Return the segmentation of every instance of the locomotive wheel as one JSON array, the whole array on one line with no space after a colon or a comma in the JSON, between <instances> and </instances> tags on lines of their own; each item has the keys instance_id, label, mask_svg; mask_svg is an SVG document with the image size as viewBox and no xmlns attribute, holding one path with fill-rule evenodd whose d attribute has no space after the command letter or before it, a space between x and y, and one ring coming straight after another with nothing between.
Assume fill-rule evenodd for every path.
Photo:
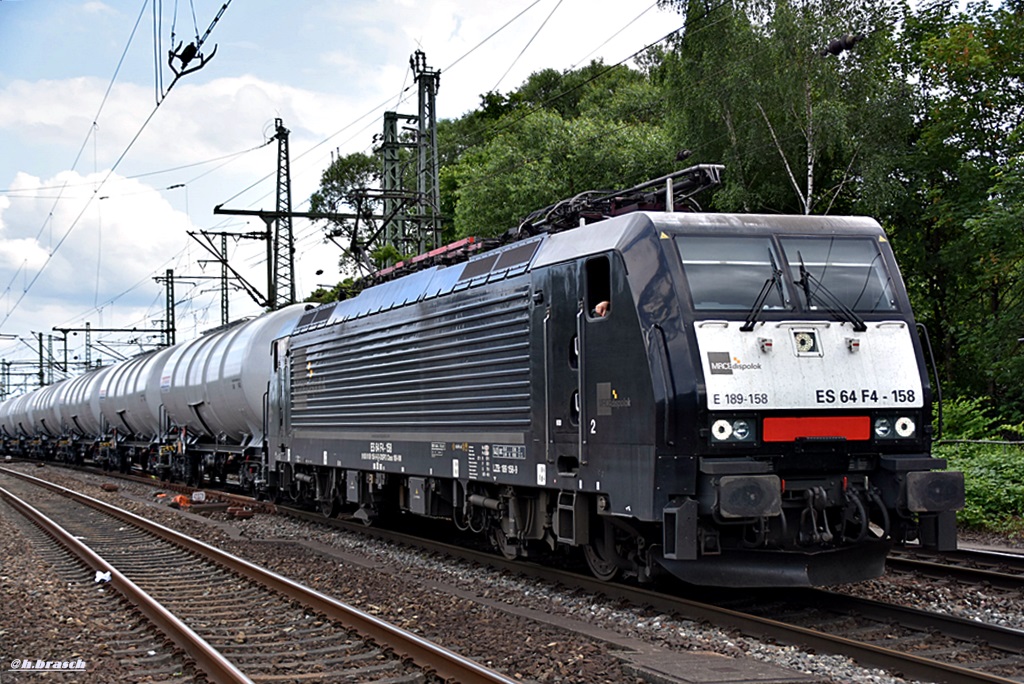
<instances>
[{"instance_id":1,"label":"locomotive wheel","mask_svg":"<svg viewBox=\"0 0 1024 684\"><path fill-rule=\"evenodd\" d=\"M492 532L493 542L503 557L509 560L514 560L520 557L520 548L518 544L510 541L507 536L500 527L495 527Z\"/></svg>"},{"instance_id":2,"label":"locomotive wheel","mask_svg":"<svg viewBox=\"0 0 1024 684\"><path fill-rule=\"evenodd\" d=\"M620 569L616 562L602 557L600 548L602 543L599 541L595 544L587 544L582 547L587 564L592 574L598 579L604 581L613 581L620 575Z\"/></svg>"},{"instance_id":3,"label":"locomotive wheel","mask_svg":"<svg viewBox=\"0 0 1024 684\"><path fill-rule=\"evenodd\" d=\"M335 518L340 512L341 506L336 497L332 497L328 500L322 500L318 501L318 507L321 514L327 518Z\"/></svg>"}]
</instances>

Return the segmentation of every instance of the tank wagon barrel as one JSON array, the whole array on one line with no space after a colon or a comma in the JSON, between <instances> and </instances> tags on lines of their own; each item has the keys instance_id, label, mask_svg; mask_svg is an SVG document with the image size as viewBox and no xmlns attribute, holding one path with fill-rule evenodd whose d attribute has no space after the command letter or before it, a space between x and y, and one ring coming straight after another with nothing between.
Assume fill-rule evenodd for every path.
<instances>
[{"instance_id":1,"label":"tank wagon barrel","mask_svg":"<svg viewBox=\"0 0 1024 684\"><path fill-rule=\"evenodd\" d=\"M200 481L205 474L223 481L229 473L254 478L263 474L263 404L270 372L269 353L272 339L288 334L307 306L297 305L211 332L195 340L129 359L0 403L0 425L6 438L8 451L19 451L24 455L80 461L90 457L106 466L127 470L132 463L165 476ZM243 473L240 467L250 459L256 464Z\"/></svg>"},{"instance_id":2,"label":"tank wagon barrel","mask_svg":"<svg viewBox=\"0 0 1024 684\"><path fill-rule=\"evenodd\" d=\"M107 426L115 427L141 440L152 441L161 436L160 413L152 409L146 400L146 386L159 380L158 373L169 352L165 349L136 357L118 365L104 377L100 391L104 397L101 403L101 414Z\"/></svg>"}]
</instances>

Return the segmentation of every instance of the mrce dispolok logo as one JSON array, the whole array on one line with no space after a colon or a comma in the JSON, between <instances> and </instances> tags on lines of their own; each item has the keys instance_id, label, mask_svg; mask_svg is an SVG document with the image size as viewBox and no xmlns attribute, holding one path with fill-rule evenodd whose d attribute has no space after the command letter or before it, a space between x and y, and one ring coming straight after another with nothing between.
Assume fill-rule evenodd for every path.
<instances>
[{"instance_id":1,"label":"mrce dispolok logo","mask_svg":"<svg viewBox=\"0 0 1024 684\"><path fill-rule=\"evenodd\" d=\"M711 375L730 375L738 371L761 370L761 363L756 363L744 362L737 357L735 357L729 352L713 352L709 351L707 354Z\"/></svg>"}]
</instances>

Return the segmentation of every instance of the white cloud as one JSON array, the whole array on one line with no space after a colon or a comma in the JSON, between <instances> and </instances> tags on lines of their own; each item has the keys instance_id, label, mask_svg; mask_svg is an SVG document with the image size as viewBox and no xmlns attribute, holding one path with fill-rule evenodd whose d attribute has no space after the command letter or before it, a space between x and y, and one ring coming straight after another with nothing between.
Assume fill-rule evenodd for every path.
<instances>
[{"instance_id":1,"label":"white cloud","mask_svg":"<svg viewBox=\"0 0 1024 684\"><path fill-rule=\"evenodd\" d=\"M116 14L115 10L105 3L96 0L92 0L82 4L81 9L85 12L91 14Z\"/></svg>"},{"instance_id":2,"label":"white cloud","mask_svg":"<svg viewBox=\"0 0 1024 684\"><path fill-rule=\"evenodd\" d=\"M430 67L443 70L437 104L440 117L455 117L471 109L514 60L557 1L542 1L505 29L498 28L532 3L392 0L307 0L300 11L290 5L256 0L233 4L210 37L220 50L207 68L179 80L98 196L110 198L85 205L97 182L125 150L155 106L151 38L141 28L93 131L93 121L137 14L112 3L71 1L47 12L47 21L11 27L13 43L0 78L0 188L20 190L0 195L0 316L2 332L23 332L90 319L94 325L122 325L162 313L162 287L151 279L170 265L179 273L198 273L197 260L210 257L184 234L188 228L261 232L263 221L213 216L212 207L225 201L230 208L274 208L275 145L231 160L133 179L125 178L194 164L258 146L271 134L275 116L291 130L293 208L301 209L332 153L368 150L385 108L411 114L417 105L408 59L416 49L424 49ZM506 93L538 68L568 69L647 6L603 0L565 0L500 86ZM301 292L334 280L339 250L318 240L319 229L296 220L296 233L304 237L295 276ZM215 293L195 294L217 286L206 283L195 288L182 284L177 291L180 340L219 322ZM601 50L610 64L679 25L678 16L650 11L643 31L633 26ZM230 244L231 260L259 288L265 287L264 245L253 240ZM24 289L68 229L72 230L26 297ZM237 292L232 299L232 314L253 313L258 307ZM199 11L199 31L204 30L220 2ZM47 188L66 181L68 185L59 203ZM497 34L451 69L447 68L497 30ZM281 42L282 29L301 38ZM166 31L172 9L164 2ZM67 170L81 150L76 172Z\"/></svg>"},{"instance_id":3,"label":"white cloud","mask_svg":"<svg viewBox=\"0 0 1024 684\"><path fill-rule=\"evenodd\" d=\"M173 257L182 250L184 231L191 227L185 215L177 211L152 188L138 181L115 178L122 195L102 200L94 198L91 188L103 178L104 173L81 175L75 172L64 172L44 180L21 174L12 188L18 190L0 209L0 278L7 277L22 285L4 293L4 311L13 306L42 268L43 274L31 288L32 298L31 314L43 306L60 304L66 312L87 310L124 292L124 302L136 306L147 306L156 284L131 292L140 281L147 281L158 264L173 263ZM59 201L55 201L58 191L42 189L67 183L67 187Z\"/></svg>"},{"instance_id":4,"label":"white cloud","mask_svg":"<svg viewBox=\"0 0 1024 684\"><path fill-rule=\"evenodd\" d=\"M184 82L171 91L131 149L132 163L138 167L143 159L146 170L218 157L258 145L276 116L283 117L288 128L319 138L338 130L338 122L349 117L359 101L354 95L336 96L305 90L246 76L217 79L194 86ZM107 86L97 78L76 78L63 81L13 82L0 91L0 126L32 137L36 143L47 142L69 146L80 145L90 130L93 115ZM95 132L96 155L100 165L111 165L127 147L154 108L153 91L134 84L120 84L112 89ZM90 141L87 149L91 158L94 144Z\"/></svg>"},{"instance_id":5,"label":"white cloud","mask_svg":"<svg viewBox=\"0 0 1024 684\"><path fill-rule=\"evenodd\" d=\"M46 261L47 253L41 249L36 241L26 238L0 241L0 261L2 268L16 273L22 271L30 274L38 270Z\"/></svg>"}]
</instances>

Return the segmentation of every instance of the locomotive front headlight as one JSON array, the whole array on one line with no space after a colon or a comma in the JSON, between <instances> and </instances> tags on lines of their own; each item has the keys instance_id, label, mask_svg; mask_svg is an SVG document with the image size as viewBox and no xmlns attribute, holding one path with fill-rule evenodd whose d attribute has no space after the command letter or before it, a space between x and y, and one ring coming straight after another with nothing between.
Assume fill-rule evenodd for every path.
<instances>
[{"instance_id":1,"label":"locomotive front headlight","mask_svg":"<svg viewBox=\"0 0 1024 684\"><path fill-rule=\"evenodd\" d=\"M908 439L916 437L916 420L911 416L907 416L889 415L876 417L873 424L875 438L885 440Z\"/></svg>"},{"instance_id":2,"label":"locomotive front headlight","mask_svg":"<svg viewBox=\"0 0 1024 684\"><path fill-rule=\"evenodd\" d=\"M900 416L895 422L895 431L898 436L904 438L909 438L914 436L916 432L916 426L914 420L907 416Z\"/></svg>"},{"instance_id":3,"label":"locomotive front headlight","mask_svg":"<svg viewBox=\"0 0 1024 684\"><path fill-rule=\"evenodd\" d=\"M756 432L755 423L749 418L728 417L715 419L711 424L710 431L713 443L750 443L756 441Z\"/></svg>"}]
</instances>

